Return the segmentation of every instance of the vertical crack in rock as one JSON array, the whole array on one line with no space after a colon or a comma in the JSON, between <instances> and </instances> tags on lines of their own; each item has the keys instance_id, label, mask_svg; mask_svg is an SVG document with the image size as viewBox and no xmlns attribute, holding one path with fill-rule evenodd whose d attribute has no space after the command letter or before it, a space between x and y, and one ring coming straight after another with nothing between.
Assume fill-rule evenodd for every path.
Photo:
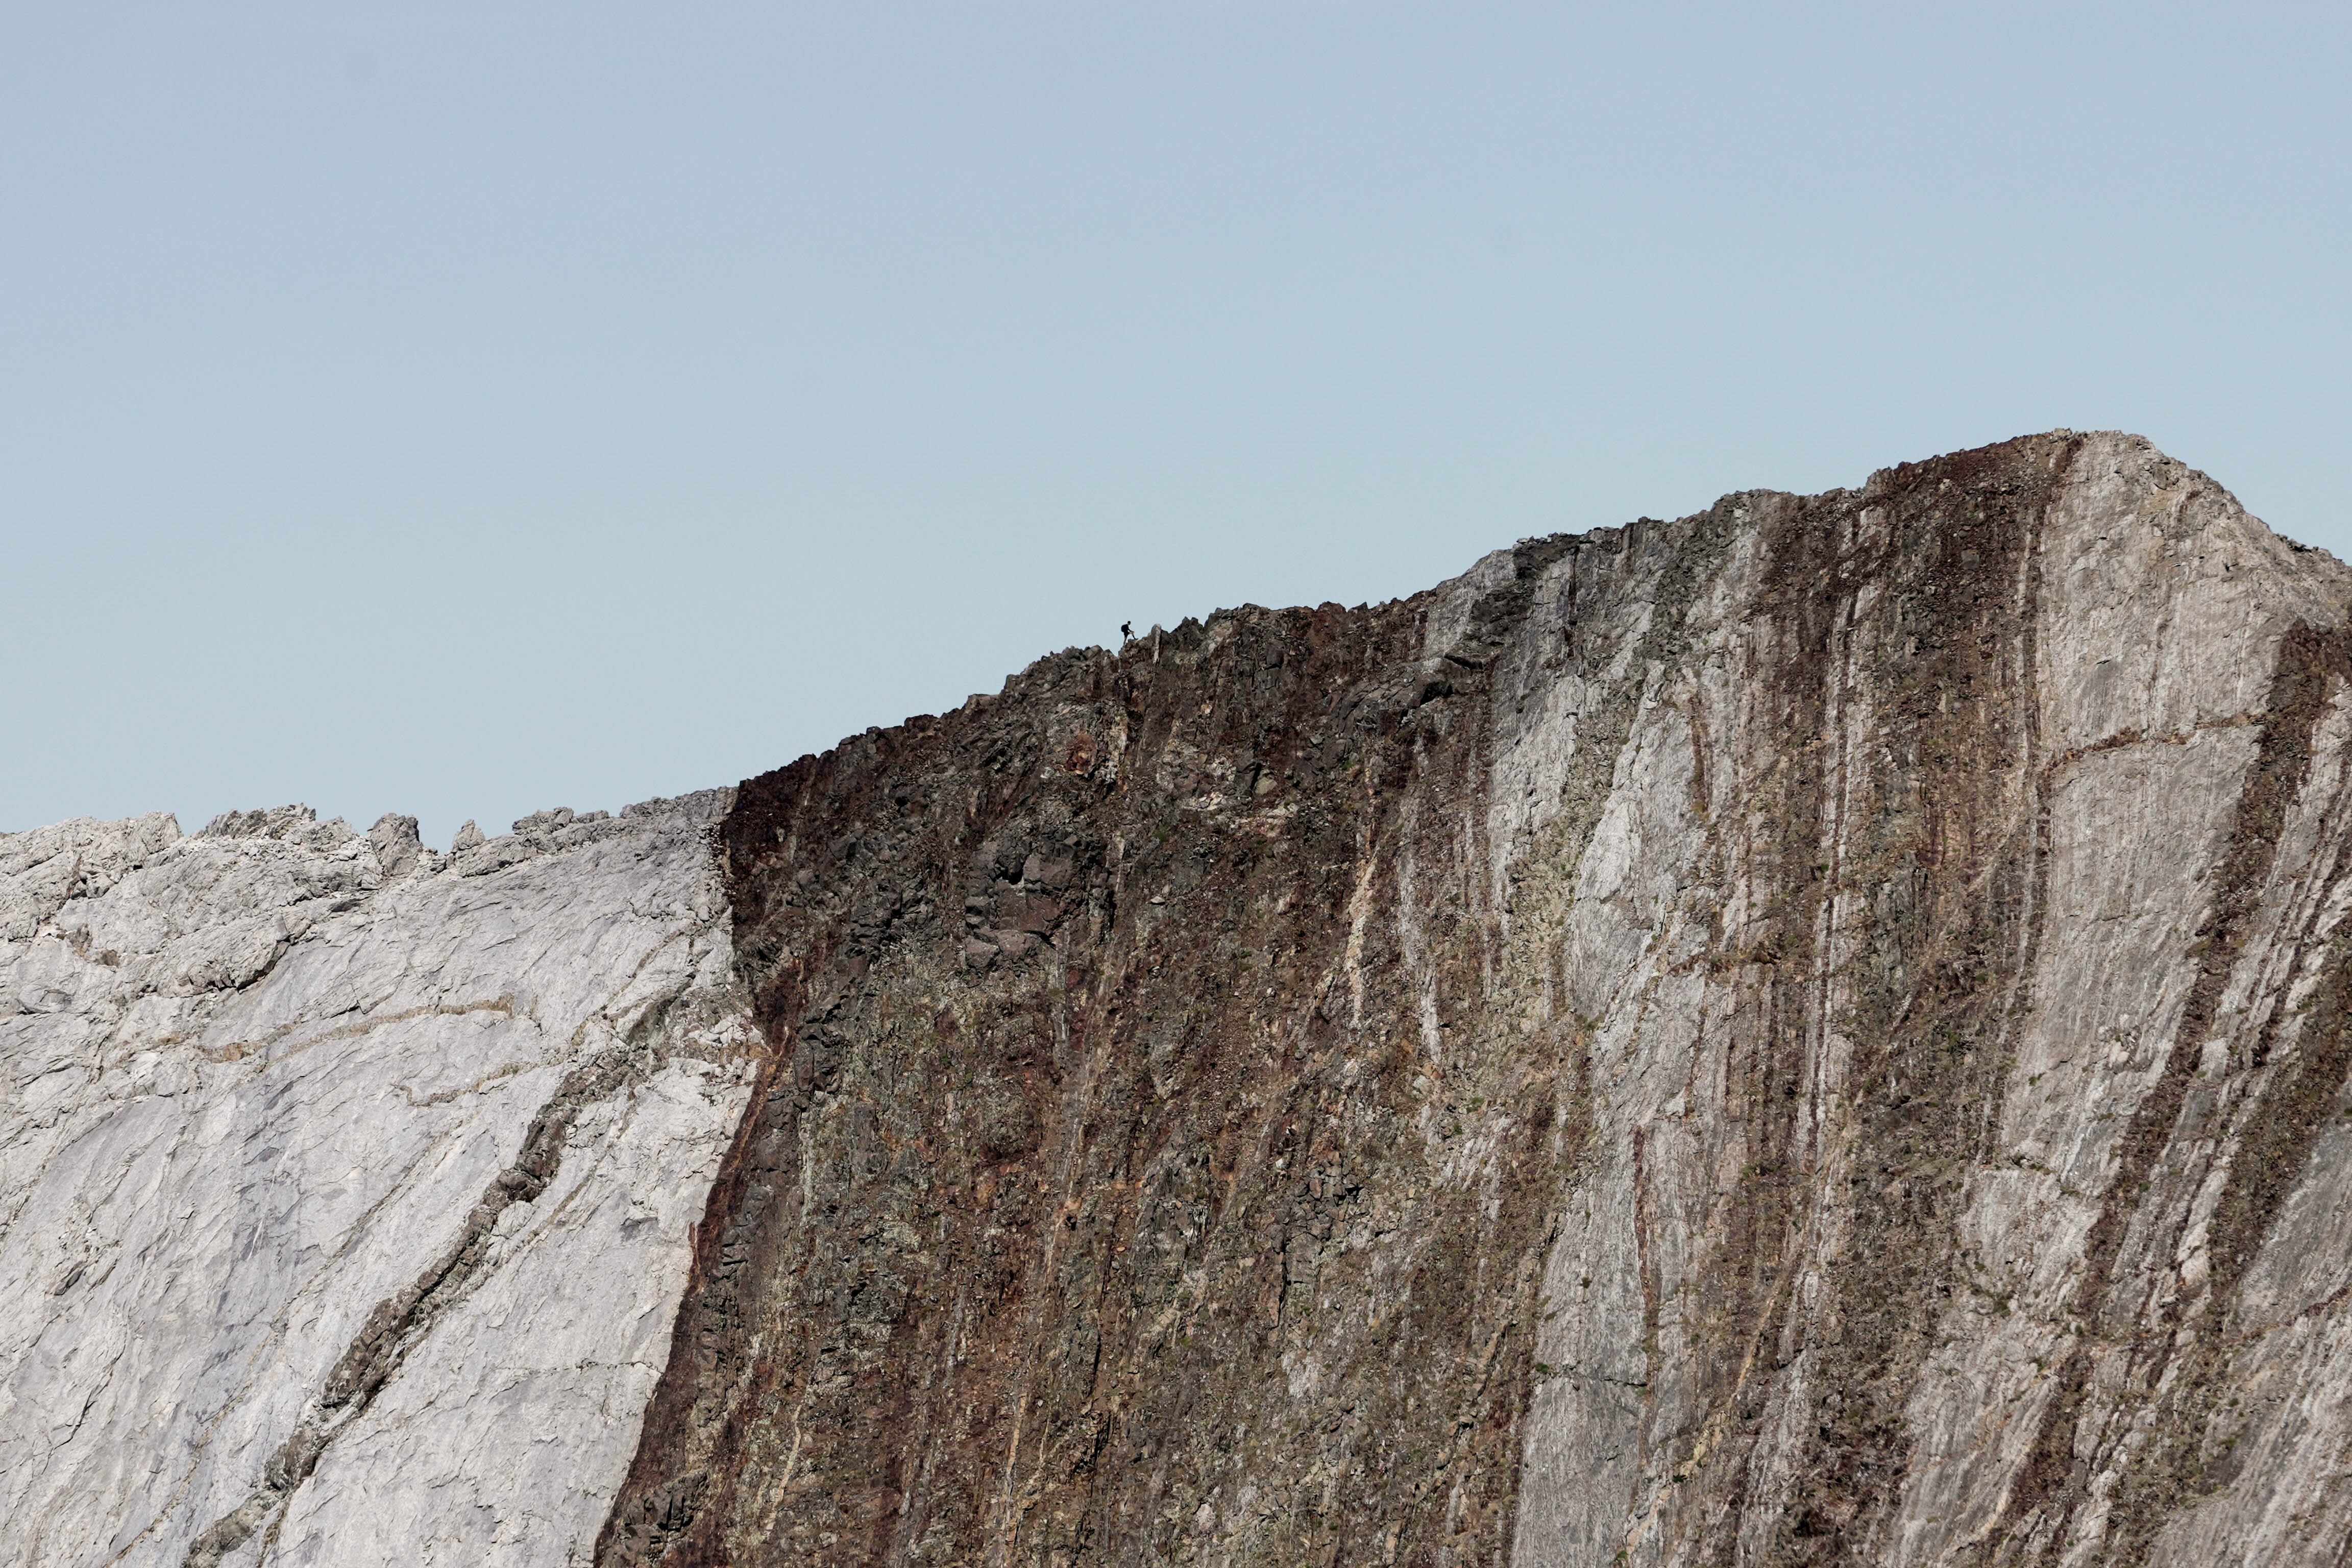
<instances>
[{"instance_id":1,"label":"vertical crack in rock","mask_svg":"<svg viewBox=\"0 0 2352 1568\"><path fill-rule=\"evenodd\" d=\"M1593 1108L1598 1157L1570 1186L1573 1223L1551 1265L1553 1315L1584 1322L1552 1332L1541 1376L1519 1562L1868 1560L1911 1461L1906 1402L1959 1270L1958 1229L1968 1170L1987 1152L2042 903L2034 685L2038 522L2073 448L2060 440L1894 469L1856 495L1736 498L1748 566L1738 612L1693 638L1687 847L1659 837L1687 891L1628 972L1587 960L1575 987L1643 986L1638 1007L1597 990L1597 1034L1625 1064ZM1588 901L1570 928L1605 929L1606 910ZM1644 1055L1682 1064L1645 1086ZM1612 1269L1639 1281L1607 1306Z\"/></svg>"},{"instance_id":2,"label":"vertical crack in rock","mask_svg":"<svg viewBox=\"0 0 2352 1568\"><path fill-rule=\"evenodd\" d=\"M293 1432L268 1457L252 1490L237 1507L198 1534L183 1560L187 1568L212 1568L261 1531L273 1531L286 1504L311 1473L336 1434L364 1412L446 1308L461 1300L491 1254L500 1218L511 1205L533 1203L553 1182L562 1165L565 1143L583 1109L627 1091L659 1070L669 1058L652 1029L638 1028L638 1039L622 1044L573 1068L532 1119L516 1159L486 1186L456 1240L404 1289L378 1303L336 1363Z\"/></svg>"},{"instance_id":3,"label":"vertical crack in rock","mask_svg":"<svg viewBox=\"0 0 2352 1568\"><path fill-rule=\"evenodd\" d=\"M2036 949L2042 904L2035 686L2039 533L2053 479L2072 463L2078 443L2058 442L2017 462L1969 456L1897 471L1829 517L1783 531L1775 563L1816 606L1792 706L1815 711L1825 742L1817 779L1790 802L1782 821L1822 824L1810 868L1783 862L1781 886L1808 889L1811 999L1770 1005L1775 1016L1801 1016L1822 1057L1773 1072L1828 1130L1793 1126L1777 1141L1772 1187L1808 1188L1808 1211L1777 1226L1795 1255L1781 1277L1791 1287L1814 1271L1819 1296L1784 1288L1757 1322L1805 1366L1798 1447L1777 1465L1792 1479L1785 1496L1745 1494L1749 1465L1723 1479L1749 1516L1713 1543L1716 1561L1871 1562L1911 1458L1906 1405L1955 1279L1966 1174L1988 1155L2027 967ZM1752 1461L1764 1408L1755 1408L1734 1451ZM1743 1373L1759 1363L1741 1346Z\"/></svg>"}]
</instances>

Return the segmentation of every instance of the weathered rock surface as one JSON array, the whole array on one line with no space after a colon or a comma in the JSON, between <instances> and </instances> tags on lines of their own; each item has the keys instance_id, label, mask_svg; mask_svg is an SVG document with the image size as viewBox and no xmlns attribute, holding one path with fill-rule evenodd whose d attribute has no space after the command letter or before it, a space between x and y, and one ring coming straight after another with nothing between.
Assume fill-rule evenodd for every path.
<instances>
[{"instance_id":1,"label":"weathered rock surface","mask_svg":"<svg viewBox=\"0 0 2352 1568\"><path fill-rule=\"evenodd\" d=\"M707 836L726 798L713 793L597 821L549 812L448 862L417 846L414 820L389 817L365 837L299 808L228 815L190 838L168 817L71 822L0 840L0 1563L558 1563L584 1561L632 1448L685 1275L688 1237L747 1091L749 1032Z\"/></svg>"},{"instance_id":2,"label":"weathered rock surface","mask_svg":"<svg viewBox=\"0 0 2352 1568\"><path fill-rule=\"evenodd\" d=\"M724 830L740 956L775 1049L711 1197L667 1369L599 1553L609 1563L2336 1563L2352 1541L2352 1126L2347 1126L2352 576L2248 520L2221 489L2129 437L2058 434L1884 471L1857 492L1734 495L1698 517L1520 544L1426 595L1367 610L1237 611L1126 646L1053 657L961 712L872 732L744 785Z\"/></svg>"},{"instance_id":3,"label":"weathered rock surface","mask_svg":"<svg viewBox=\"0 0 2352 1568\"><path fill-rule=\"evenodd\" d=\"M9 1562L1149 1564L2338 1564L2352 1552L2352 572L2272 535L2212 483L2127 436L2057 433L1883 471L1853 492L1733 495L1697 517L1520 543L1424 595L1368 609L1249 610L1043 661L958 712L872 731L741 787L598 822L550 812L434 855L398 817L362 836L292 811L236 815L187 840L163 817L0 837L0 1495Z\"/></svg>"}]
</instances>

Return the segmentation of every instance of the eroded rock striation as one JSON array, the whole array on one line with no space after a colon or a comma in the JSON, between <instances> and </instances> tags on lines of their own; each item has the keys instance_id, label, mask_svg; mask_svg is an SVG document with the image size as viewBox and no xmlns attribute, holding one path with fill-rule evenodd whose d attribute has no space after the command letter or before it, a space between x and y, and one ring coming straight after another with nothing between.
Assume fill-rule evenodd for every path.
<instances>
[{"instance_id":1,"label":"eroded rock striation","mask_svg":"<svg viewBox=\"0 0 2352 1568\"><path fill-rule=\"evenodd\" d=\"M866 736L745 784L723 830L740 957L774 1050L714 1192L665 1376L600 1551L609 1563L2335 1563L2347 1545L2347 574L2272 536L2212 484L2128 437L2056 434L1885 471L1850 493L1733 495L1697 517L1519 544L1429 595L1367 610L1245 611L1034 666L993 700Z\"/></svg>"},{"instance_id":2,"label":"eroded rock striation","mask_svg":"<svg viewBox=\"0 0 2352 1568\"><path fill-rule=\"evenodd\" d=\"M161 817L1 837L0 1504L38 1525L16 1561L906 1564L2323 1564L2352 1552L2352 572L2270 534L2216 485L2131 437L2060 432L1882 471L1852 492L1732 495L1699 516L1525 542L1409 601L1240 612L1043 661L952 714L908 721L717 795L593 824L551 813L435 857L395 818L363 837L295 812L234 816L187 840Z\"/></svg>"}]
</instances>

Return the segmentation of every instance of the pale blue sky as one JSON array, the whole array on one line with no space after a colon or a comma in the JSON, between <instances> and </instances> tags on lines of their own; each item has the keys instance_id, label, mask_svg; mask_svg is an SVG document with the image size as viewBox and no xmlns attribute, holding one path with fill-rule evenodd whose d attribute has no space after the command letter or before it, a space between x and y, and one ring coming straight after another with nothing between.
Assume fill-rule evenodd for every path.
<instances>
[{"instance_id":1,"label":"pale blue sky","mask_svg":"<svg viewBox=\"0 0 2352 1568\"><path fill-rule=\"evenodd\" d=\"M585 809L737 780L866 726L949 706L1045 651L1234 603L1358 602L1416 591L1519 536L1696 510L1727 489L1853 484L1875 466L2056 426L2133 428L2215 476L2282 531L2352 554L2345 467L2352 341L2352 6L1155 5L324 5L0 7L0 563L13 655L0 700L0 827L168 807L191 829L217 809L300 800L363 826L388 808L421 815L430 841L557 803Z\"/></svg>"}]
</instances>

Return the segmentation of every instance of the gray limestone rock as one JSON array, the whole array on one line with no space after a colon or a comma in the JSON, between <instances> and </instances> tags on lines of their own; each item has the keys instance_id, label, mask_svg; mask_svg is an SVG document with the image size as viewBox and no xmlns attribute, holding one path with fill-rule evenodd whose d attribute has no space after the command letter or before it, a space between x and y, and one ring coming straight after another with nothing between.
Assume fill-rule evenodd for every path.
<instances>
[{"instance_id":1,"label":"gray limestone rock","mask_svg":"<svg viewBox=\"0 0 2352 1568\"><path fill-rule=\"evenodd\" d=\"M0 839L0 1562L25 1564L230 1563L565 1563L583 1557L634 1443L636 1419L662 1356L704 1192L744 1100L749 1033L707 837L727 797L716 791L599 822L524 862L459 879L420 854L413 818L387 817L363 837L299 808L226 814L187 839L164 817L66 824Z\"/></svg>"},{"instance_id":2,"label":"gray limestone rock","mask_svg":"<svg viewBox=\"0 0 2352 1568\"><path fill-rule=\"evenodd\" d=\"M384 877L389 879L404 875L417 863L423 853L417 821L414 816L386 814L370 830L368 838Z\"/></svg>"}]
</instances>

